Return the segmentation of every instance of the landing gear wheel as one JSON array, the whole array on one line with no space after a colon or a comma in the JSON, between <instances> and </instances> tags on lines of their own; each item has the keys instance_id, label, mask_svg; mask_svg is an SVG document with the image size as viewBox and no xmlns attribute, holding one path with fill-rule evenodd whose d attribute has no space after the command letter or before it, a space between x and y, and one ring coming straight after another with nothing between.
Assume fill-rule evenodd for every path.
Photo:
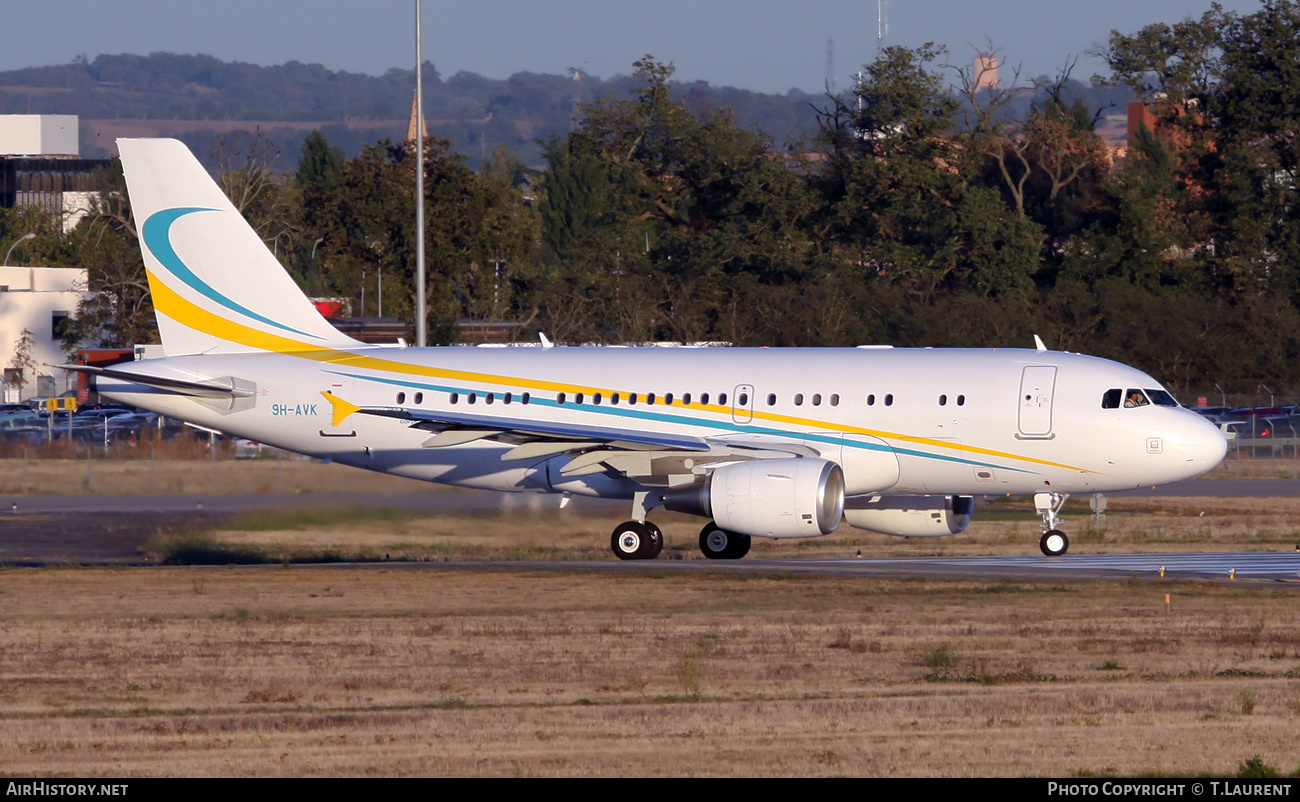
<instances>
[{"instance_id":1,"label":"landing gear wheel","mask_svg":"<svg viewBox=\"0 0 1300 802\"><path fill-rule=\"evenodd\" d=\"M647 559L652 559L657 558L662 551L664 546L664 537L661 529L655 524L649 521L645 521L644 524L650 532L652 539L651 553Z\"/></svg>"},{"instance_id":2,"label":"landing gear wheel","mask_svg":"<svg viewBox=\"0 0 1300 802\"><path fill-rule=\"evenodd\" d=\"M625 560L653 559L662 549L662 534L656 526L652 531L650 525L636 521L628 521L615 528L611 536L611 549L618 558Z\"/></svg>"},{"instance_id":3,"label":"landing gear wheel","mask_svg":"<svg viewBox=\"0 0 1300 802\"><path fill-rule=\"evenodd\" d=\"M1069 544L1068 538L1063 531L1053 529L1043 534L1040 540L1040 549L1045 556L1053 557L1062 555L1068 550Z\"/></svg>"},{"instance_id":4,"label":"landing gear wheel","mask_svg":"<svg viewBox=\"0 0 1300 802\"><path fill-rule=\"evenodd\" d=\"M725 530L710 522L701 531L699 543L702 552L708 559L740 559L748 553L751 545L751 540L750 536Z\"/></svg>"}]
</instances>

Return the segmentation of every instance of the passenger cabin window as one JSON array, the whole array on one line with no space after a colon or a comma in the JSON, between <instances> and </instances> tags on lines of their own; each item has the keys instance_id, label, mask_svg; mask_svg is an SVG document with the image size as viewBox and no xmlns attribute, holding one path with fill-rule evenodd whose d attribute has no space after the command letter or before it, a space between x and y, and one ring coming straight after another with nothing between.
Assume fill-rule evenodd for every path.
<instances>
[{"instance_id":1,"label":"passenger cabin window","mask_svg":"<svg viewBox=\"0 0 1300 802\"><path fill-rule=\"evenodd\" d=\"M894 396L891 394L886 394L884 398L884 406L891 406L894 400Z\"/></svg>"},{"instance_id":2,"label":"passenger cabin window","mask_svg":"<svg viewBox=\"0 0 1300 802\"><path fill-rule=\"evenodd\" d=\"M946 394L940 394L938 401L940 406L946 406L948 398Z\"/></svg>"},{"instance_id":3,"label":"passenger cabin window","mask_svg":"<svg viewBox=\"0 0 1300 802\"><path fill-rule=\"evenodd\" d=\"M449 400L452 405L457 404L459 400L459 394L454 392L449 395Z\"/></svg>"},{"instance_id":4,"label":"passenger cabin window","mask_svg":"<svg viewBox=\"0 0 1300 802\"><path fill-rule=\"evenodd\" d=\"M812 405L816 406L820 406L822 399L821 394L817 393L818 394L813 394L812 399Z\"/></svg>"},{"instance_id":5,"label":"passenger cabin window","mask_svg":"<svg viewBox=\"0 0 1300 802\"><path fill-rule=\"evenodd\" d=\"M963 406L965 402L965 398L964 395L958 395L956 402L958 406Z\"/></svg>"},{"instance_id":6,"label":"passenger cabin window","mask_svg":"<svg viewBox=\"0 0 1300 802\"><path fill-rule=\"evenodd\" d=\"M673 402L673 393L666 393L664 396L664 404L671 406Z\"/></svg>"},{"instance_id":7,"label":"passenger cabin window","mask_svg":"<svg viewBox=\"0 0 1300 802\"><path fill-rule=\"evenodd\" d=\"M866 404L869 406L874 406L876 398L874 394L869 394L866 399Z\"/></svg>"},{"instance_id":8,"label":"passenger cabin window","mask_svg":"<svg viewBox=\"0 0 1300 802\"><path fill-rule=\"evenodd\" d=\"M767 398L767 406L775 406L777 398L775 394L769 394Z\"/></svg>"},{"instance_id":9,"label":"passenger cabin window","mask_svg":"<svg viewBox=\"0 0 1300 802\"><path fill-rule=\"evenodd\" d=\"M399 392L396 396L396 403L400 405L405 403L406 396L404 392Z\"/></svg>"},{"instance_id":10,"label":"passenger cabin window","mask_svg":"<svg viewBox=\"0 0 1300 802\"><path fill-rule=\"evenodd\" d=\"M802 406L804 398L802 393L797 393L794 397L794 404L797 406Z\"/></svg>"},{"instance_id":11,"label":"passenger cabin window","mask_svg":"<svg viewBox=\"0 0 1300 802\"><path fill-rule=\"evenodd\" d=\"M699 404L707 406L709 402L709 393L703 393L700 397Z\"/></svg>"},{"instance_id":12,"label":"passenger cabin window","mask_svg":"<svg viewBox=\"0 0 1300 802\"><path fill-rule=\"evenodd\" d=\"M423 403L423 395L421 392L417 392L414 397L415 404L419 405Z\"/></svg>"},{"instance_id":13,"label":"passenger cabin window","mask_svg":"<svg viewBox=\"0 0 1300 802\"><path fill-rule=\"evenodd\" d=\"M840 398L838 394L832 394L830 397L830 405L834 407L834 406L838 406Z\"/></svg>"},{"instance_id":14,"label":"passenger cabin window","mask_svg":"<svg viewBox=\"0 0 1300 802\"><path fill-rule=\"evenodd\" d=\"M724 393L719 394L717 402L721 405L727 405L727 395L728 394ZM746 401L742 400L739 402L743 405ZM742 394L741 398L743 399L746 397Z\"/></svg>"},{"instance_id":15,"label":"passenger cabin window","mask_svg":"<svg viewBox=\"0 0 1300 802\"><path fill-rule=\"evenodd\" d=\"M557 394L557 404L564 405L566 401L566 394L562 392Z\"/></svg>"},{"instance_id":16,"label":"passenger cabin window","mask_svg":"<svg viewBox=\"0 0 1300 802\"><path fill-rule=\"evenodd\" d=\"M682 398L683 405L688 406L691 404L691 393L685 393Z\"/></svg>"}]
</instances>

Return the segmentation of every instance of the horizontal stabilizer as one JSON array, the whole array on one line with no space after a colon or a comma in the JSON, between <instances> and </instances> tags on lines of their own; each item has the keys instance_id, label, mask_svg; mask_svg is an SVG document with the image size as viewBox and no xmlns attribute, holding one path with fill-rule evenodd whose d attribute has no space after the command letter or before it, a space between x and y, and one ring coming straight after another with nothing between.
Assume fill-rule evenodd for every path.
<instances>
[{"instance_id":1,"label":"horizontal stabilizer","mask_svg":"<svg viewBox=\"0 0 1300 802\"><path fill-rule=\"evenodd\" d=\"M85 365L59 365L53 366L66 370L133 383L182 395L206 398L246 398L254 396L257 390L249 383L229 377L201 381L176 379Z\"/></svg>"}]
</instances>

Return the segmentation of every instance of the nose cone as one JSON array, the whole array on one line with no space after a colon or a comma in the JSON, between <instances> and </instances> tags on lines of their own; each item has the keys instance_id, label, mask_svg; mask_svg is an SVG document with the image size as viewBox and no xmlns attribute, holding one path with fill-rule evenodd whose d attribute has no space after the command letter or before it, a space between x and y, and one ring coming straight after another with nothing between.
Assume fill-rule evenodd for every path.
<instances>
[{"instance_id":1,"label":"nose cone","mask_svg":"<svg viewBox=\"0 0 1300 802\"><path fill-rule=\"evenodd\" d=\"M1224 458L1227 452L1227 440L1219 428L1201 416L1187 411L1176 432L1170 432L1169 443L1172 447L1170 452L1179 460L1182 476L1179 478L1191 478L1202 474L1216 467Z\"/></svg>"}]
</instances>

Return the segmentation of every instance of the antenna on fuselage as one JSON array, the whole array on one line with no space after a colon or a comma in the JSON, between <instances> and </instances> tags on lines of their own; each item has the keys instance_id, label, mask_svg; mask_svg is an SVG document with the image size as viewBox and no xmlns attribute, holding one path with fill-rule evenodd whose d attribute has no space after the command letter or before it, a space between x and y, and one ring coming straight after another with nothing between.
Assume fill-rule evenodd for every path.
<instances>
[{"instance_id":1,"label":"antenna on fuselage","mask_svg":"<svg viewBox=\"0 0 1300 802\"><path fill-rule=\"evenodd\" d=\"M1048 350L1043 342L1037 333L1033 335L1034 342L1036 351L1043 352Z\"/></svg>"}]
</instances>

